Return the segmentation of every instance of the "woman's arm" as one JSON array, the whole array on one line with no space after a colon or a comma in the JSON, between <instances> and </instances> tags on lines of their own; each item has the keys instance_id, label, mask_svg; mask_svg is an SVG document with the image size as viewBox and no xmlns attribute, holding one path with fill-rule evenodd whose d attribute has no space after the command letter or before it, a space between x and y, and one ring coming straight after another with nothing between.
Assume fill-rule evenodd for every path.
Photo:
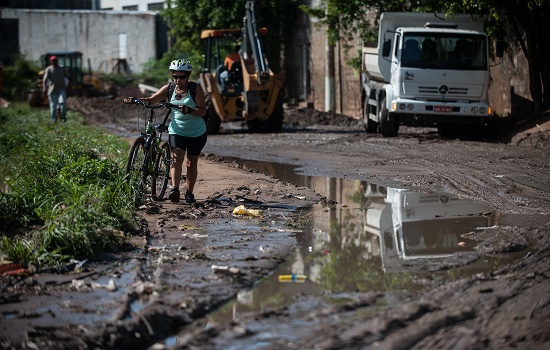
<instances>
[{"instance_id":1,"label":"woman's arm","mask_svg":"<svg viewBox=\"0 0 550 350\"><path fill-rule=\"evenodd\" d=\"M196 86L196 94L195 99L196 107L193 112L192 114L196 116L204 116L206 113L206 106L204 93L201 86L198 83Z\"/></svg>"},{"instance_id":2,"label":"woman's arm","mask_svg":"<svg viewBox=\"0 0 550 350\"><path fill-rule=\"evenodd\" d=\"M166 100L166 96L168 91L168 85L165 85L162 87L150 97L138 98L140 100L147 103L152 104L156 104L162 101ZM135 97L127 97L122 101L125 103L131 103L131 100Z\"/></svg>"}]
</instances>

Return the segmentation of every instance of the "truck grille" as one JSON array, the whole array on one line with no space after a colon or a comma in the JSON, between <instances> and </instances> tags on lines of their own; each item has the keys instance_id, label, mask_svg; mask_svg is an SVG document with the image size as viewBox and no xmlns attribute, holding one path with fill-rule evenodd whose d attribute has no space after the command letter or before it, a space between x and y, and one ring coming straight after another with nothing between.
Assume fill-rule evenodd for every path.
<instances>
[{"instance_id":1,"label":"truck grille","mask_svg":"<svg viewBox=\"0 0 550 350\"><path fill-rule=\"evenodd\" d=\"M468 94L468 88L453 87L449 87L447 92L446 95L451 96L467 96ZM439 86L418 86L418 92L422 94L432 94L441 95L438 90Z\"/></svg>"}]
</instances>

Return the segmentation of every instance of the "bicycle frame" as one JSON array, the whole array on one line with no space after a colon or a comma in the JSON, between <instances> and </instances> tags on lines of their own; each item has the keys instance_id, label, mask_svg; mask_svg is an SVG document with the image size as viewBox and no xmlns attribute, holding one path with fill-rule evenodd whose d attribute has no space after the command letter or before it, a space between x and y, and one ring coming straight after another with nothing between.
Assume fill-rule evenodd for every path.
<instances>
[{"instance_id":1,"label":"bicycle frame","mask_svg":"<svg viewBox=\"0 0 550 350\"><path fill-rule=\"evenodd\" d=\"M140 131L140 135L135 139L130 151L126 168L127 177L129 181L136 177L139 173L138 183L140 188L146 195L149 193L154 200L162 200L164 196L170 176L170 170L172 162L171 153L171 149L168 142L162 140L162 135L167 129L166 122L170 113L170 109L166 114L161 124L153 125L154 119L154 109L164 107L169 109L179 106L165 102L154 105L149 105L138 99L134 99L131 103L142 105L145 109L149 109L149 115L146 122L145 131ZM139 156L143 158L138 160Z\"/></svg>"}]
</instances>

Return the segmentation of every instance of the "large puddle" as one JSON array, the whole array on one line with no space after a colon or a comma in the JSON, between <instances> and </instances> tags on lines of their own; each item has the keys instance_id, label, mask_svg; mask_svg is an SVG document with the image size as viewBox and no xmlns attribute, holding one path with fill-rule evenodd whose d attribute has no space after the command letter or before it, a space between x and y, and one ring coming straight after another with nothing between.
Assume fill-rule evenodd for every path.
<instances>
[{"instance_id":1,"label":"large puddle","mask_svg":"<svg viewBox=\"0 0 550 350\"><path fill-rule=\"evenodd\" d=\"M403 289L414 292L422 289L421 281L425 276L451 279L493 270L503 262L495 258L478 259L463 267L437 272L421 262L431 259L444 258L459 252L473 251L475 242L467 238L468 234L478 229L494 226L501 217L500 213L492 210L484 205L443 193L422 194L403 188L390 188L357 180L304 176L300 175L290 166L261 162L232 159L247 168L252 168L299 186L306 186L327 197L327 201L314 206L311 210L308 225L303 233L297 235L298 246L285 262L271 275L264 278L253 289L240 291L236 298L209 316L209 323L229 321L244 313L288 306L294 301L297 295L325 295L329 293L346 293Z\"/></svg>"}]
</instances>

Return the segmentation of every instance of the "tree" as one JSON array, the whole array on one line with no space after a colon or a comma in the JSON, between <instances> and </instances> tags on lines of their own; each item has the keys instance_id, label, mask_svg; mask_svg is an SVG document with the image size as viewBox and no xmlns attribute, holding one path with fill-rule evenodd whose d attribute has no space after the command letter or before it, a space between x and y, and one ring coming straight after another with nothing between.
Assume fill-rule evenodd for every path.
<instances>
[{"instance_id":1,"label":"tree","mask_svg":"<svg viewBox=\"0 0 550 350\"><path fill-rule=\"evenodd\" d=\"M170 34L176 41L165 56L167 62L176 57L182 57L189 58L195 66L199 66L198 62L202 62L202 46L200 35L203 30L210 29L242 28L246 0L237 0L230 2L219 0L167 0L167 9L161 13L170 25ZM268 33L265 40L266 53L272 69L277 70L281 65L281 54L284 41L292 27L293 16L288 16L297 9L293 0L269 0L255 2L256 19L259 27L268 27Z\"/></svg>"},{"instance_id":2,"label":"tree","mask_svg":"<svg viewBox=\"0 0 550 350\"><path fill-rule=\"evenodd\" d=\"M461 13L476 15L488 15L486 30L493 41L506 42L521 49L527 59L529 67L530 91L534 106L534 113L538 114L550 108L550 67L547 63L550 59L550 21L544 21L550 14L550 0L426 0L422 1L390 0L321 0L319 6L315 8L302 7L309 15L318 18L325 28L329 41L333 44L339 41L343 41L348 49L353 46L352 41L356 33L362 41L374 40L376 36L377 23L372 23L365 18L367 13L376 13L376 19L384 11L406 12L410 11L445 12L451 15Z\"/></svg>"},{"instance_id":3,"label":"tree","mask_svg":"<svg viewBox=\"0 0 550 350\"><path fill-rule=\"evenodd\" d=\"M487 29L494 39L503 41L520 48L527 60L528 64L530 93L533 101L535 114L539 114L543 111L550 108L550 68L546 62L550 62L550 24L546 19L550 14L550 0L484 0L480 1L466 0L457 0L453 1L443 1L448 11L457 13L461 8L467 13L483 13L489 15Z\"/></svg>"}]
</instances>

